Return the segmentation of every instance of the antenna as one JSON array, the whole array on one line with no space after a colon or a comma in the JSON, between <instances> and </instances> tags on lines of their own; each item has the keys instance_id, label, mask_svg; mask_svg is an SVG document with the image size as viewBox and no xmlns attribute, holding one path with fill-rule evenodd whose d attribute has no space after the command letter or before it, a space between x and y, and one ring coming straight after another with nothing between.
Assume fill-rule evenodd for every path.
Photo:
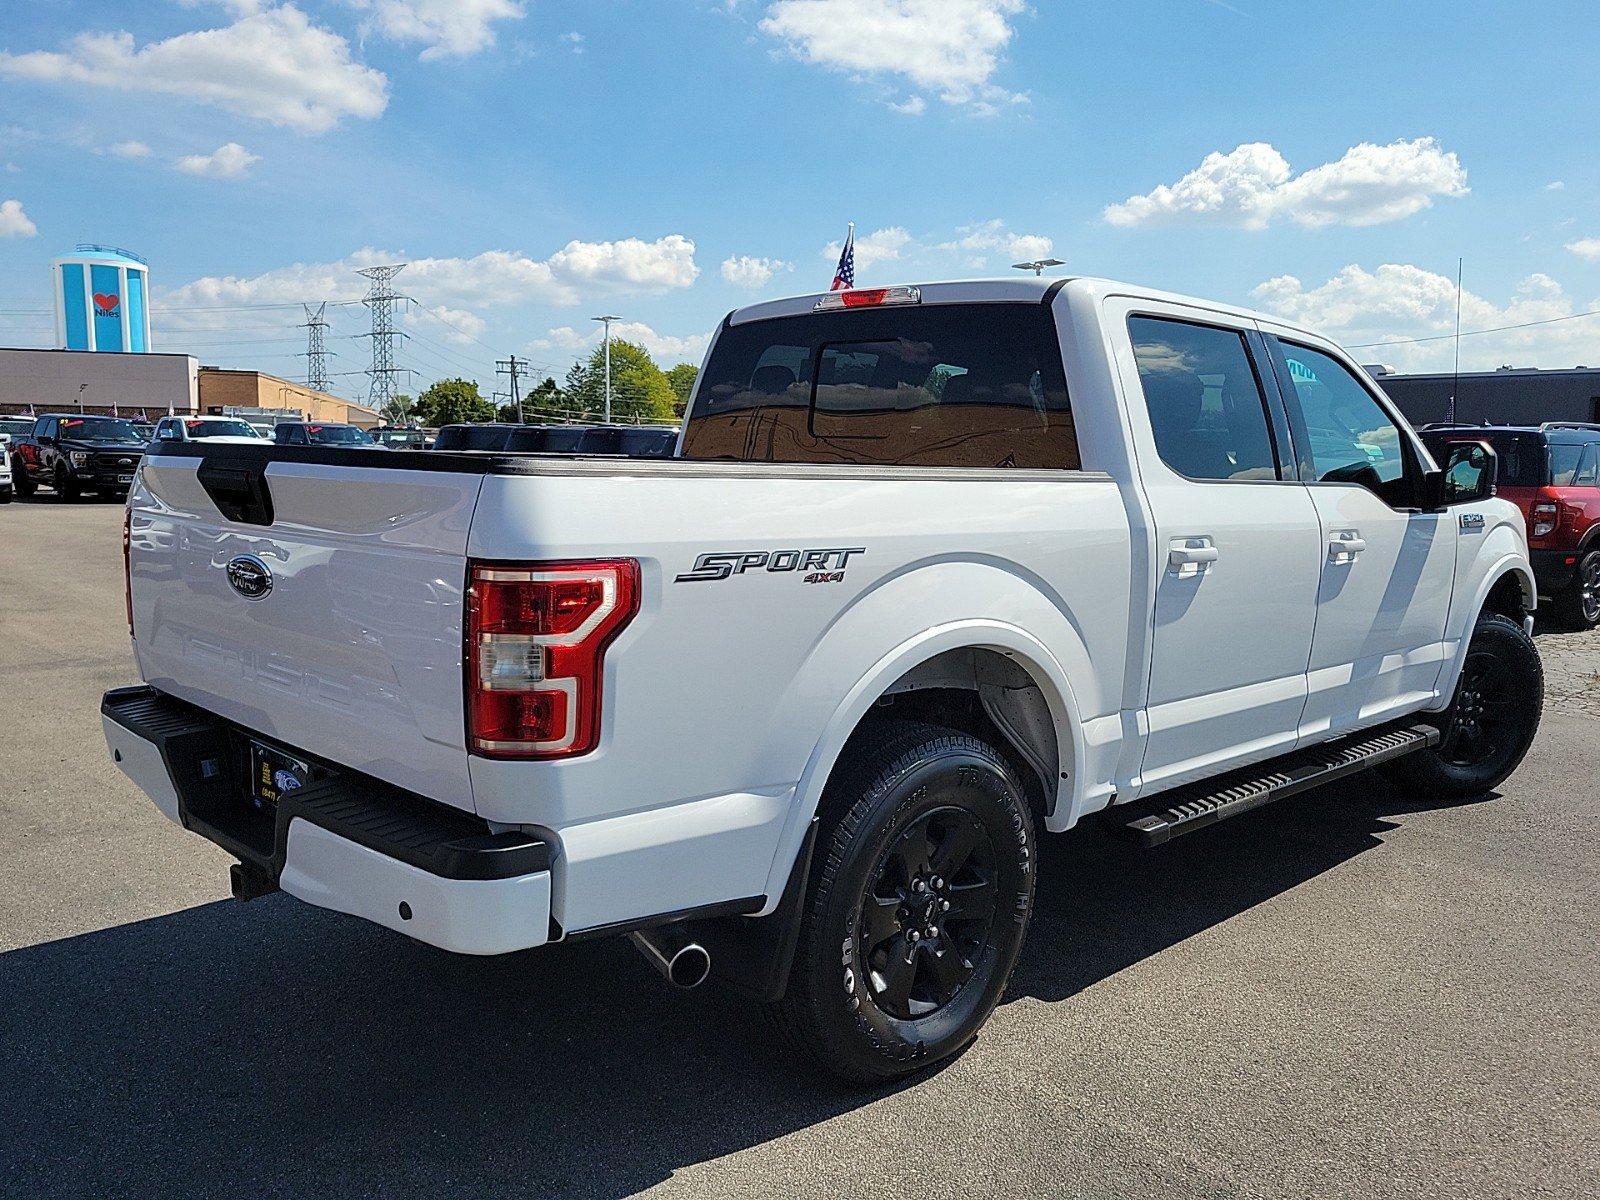
<instances>
[{"instance_id":1,"label":"antenna","mask_svg":"<svg viewBox=\"0 0 1600 1200\"><path fill-rule=\"evenodd\" d=\"M1454 423L1456 419L1457 400L1459 388L1460 361L1461 317L1462 283L1464 266L1464 258L1458 258L1458 268L1454 342L1454 363L1452 389L1446 416L1447 423Z\"/></svg>"},{"instance_id":2,"label":"antenna","mask_svg":"<svg viewBox=\"0 0 1600 1200\"><path fill-rule=\"evenodd\" d=\"M372 281L364 301L371 313L372 364L368 372L370 378L369 405L381 411L396 395L394 376L398 373L394 361L394 339L409 336L394 329L394 302L409 299L393 291L392 280L407 264L402 263L368 268L356 272Z\"/></svg>"},{"instance_id":3,"label":"antenna","mask_svg":"<svg viewBox=\"0 0 1600 1200\"><path fill-rule=\"evenodd\" d=\"M318 304L314 310L309 304L302 304L307 319L301 327L307 330L307 377L306 382L309 389L325 393L330 390L326 365L325 333L329 326L325 316L326 302Z\"/></svg>"}]
</instances>

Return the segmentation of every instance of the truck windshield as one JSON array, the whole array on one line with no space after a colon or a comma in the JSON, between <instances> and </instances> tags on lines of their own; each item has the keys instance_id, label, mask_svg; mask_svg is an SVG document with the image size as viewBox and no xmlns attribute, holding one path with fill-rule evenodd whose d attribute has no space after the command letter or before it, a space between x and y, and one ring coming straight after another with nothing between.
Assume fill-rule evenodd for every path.
<instances>
[{"instance_id":1,"label":"truck windshield","mask_svg":"<svg viewBox=\"0 0 1600 1200\"><path fill-rule=\"evenodd\" d=\"M1078 468L1080 456L1050 309L1036 302L864 308L762 320L728 326L720 333L703 375L684 436L683 457L691 459L941 467Z\"/></svg>"},{"instance_id":2,"label":"truck windshield","mask_svg":"<svg viewBox=\"0 0 1600 1200\"><path fill-rule=\"evenodd\" d=\"M59 439L79 439L120 443L137 444L146 441L130 421L113 418L90 417L86 418L63 418L59 423Z\"/></svg>"},{"instance_id":3,"label":"truck windshield","mask_svg":"<svg viewBox=\"0 0 1600 1200\"><path fill-rule=\"evenodd\" d=\"M190 438L204 438L220 436L237 436L254 438L258 436L253 428L246 422L239 420L194 419L183 422Z\"/></svg>"}]
</instances>

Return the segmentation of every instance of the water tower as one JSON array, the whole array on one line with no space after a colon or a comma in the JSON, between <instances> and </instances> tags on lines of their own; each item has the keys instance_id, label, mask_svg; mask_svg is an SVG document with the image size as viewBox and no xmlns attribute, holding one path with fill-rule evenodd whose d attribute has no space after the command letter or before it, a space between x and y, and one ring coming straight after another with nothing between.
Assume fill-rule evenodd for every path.
<instances>
[{"instance_id":1,"label":"water tower","mask_svg":"<svg viewBox=\"0 0 1600 1200\"><path fill-rule=\"evenodd\" d=\"M148 302L148 265L144 259L124 249L92 244L78 244L74 253L54 259L52 266L57 346L64 349L87 351L144 352L151 350Z\"/></svg>"}]
</instances>

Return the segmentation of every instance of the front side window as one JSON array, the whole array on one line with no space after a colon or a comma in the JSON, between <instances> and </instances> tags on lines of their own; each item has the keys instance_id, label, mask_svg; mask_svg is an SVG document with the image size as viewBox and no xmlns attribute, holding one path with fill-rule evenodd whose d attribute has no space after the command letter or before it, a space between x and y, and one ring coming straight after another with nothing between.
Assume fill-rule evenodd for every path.
<instances>
[{"instance_id":1,"label":"front side window","mask_svg":"<svg viewBox=\"0 0 1600 1200\"><path fill-rule=\"evenodd\" d=\"M1323 352L1285 342L1279 342L1303 426L1295 430L1302 440L1302 457L1310 461L1313 481L1361 484L1394 504L1406 475L1406 455L1400 429L1371 394L1344 365Z\"/></svg>"},{"instance_id":2,"label":"front side window","mask_svg":"<svg viewBox=\"0 0 1600 1200\"><path fill-rule=\"evenodd\" d=\"M1077 440L1051 314L1045 305L1004 303L869 308L756 321L723 329L701 378L683 439L683 457L692 459L940 467L1079 468Z\"/></svg>"},{"instance_id":3,"label":"front side window","mask_svg":"<svg viewBox=\"0 0 1600 1200\"><path fill-rule=\"evenodd\" d=\"M1276 480L1278 475L1260 383L1241 331L1162 318L1130 317L1128 326L1157 450L1164 463L1183 476L1198 480Z\"/></svg>"}]
</instances>

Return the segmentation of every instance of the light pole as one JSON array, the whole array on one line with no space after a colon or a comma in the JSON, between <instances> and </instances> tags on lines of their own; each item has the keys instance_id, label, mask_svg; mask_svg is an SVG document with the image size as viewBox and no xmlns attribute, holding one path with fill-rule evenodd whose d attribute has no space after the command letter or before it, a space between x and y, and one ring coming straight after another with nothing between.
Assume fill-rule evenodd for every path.
<instances>
[{"instance_id":1,"label":"light pole","mask_svg":"<svg viewBox=\"0 0 1600 1200\"><path fill-rule=\"evenodd\" d=\"M594 316L592 320L602 323L605 329L604 344L605 377L604 390L604 418L606 425L612 422L611 384L611 358L610 347L612 322L621 318L614 315Z\"/></svg>"}]
</instances>

